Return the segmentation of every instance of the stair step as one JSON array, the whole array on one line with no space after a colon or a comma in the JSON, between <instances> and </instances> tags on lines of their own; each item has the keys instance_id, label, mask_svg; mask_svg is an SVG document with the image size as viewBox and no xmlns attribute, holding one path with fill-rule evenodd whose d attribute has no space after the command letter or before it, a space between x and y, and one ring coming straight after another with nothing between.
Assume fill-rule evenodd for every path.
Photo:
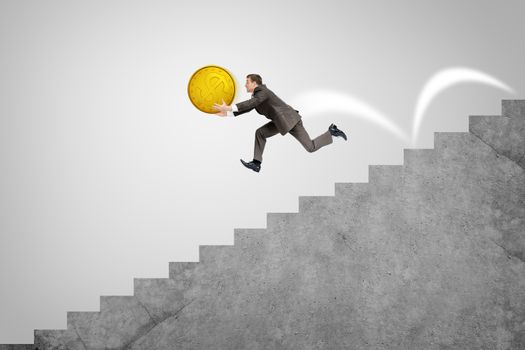
<instances>
[{"instance_id":1,"label":"stair step","mask_svg":"<svg viewBox=\"0 0 525 350\"><path fill-rule=\"evenodd\" d=\"M140 300L144 299L145 297L154 296L158 294L163 294L166 290L177 291L183 291L186 289L179 282L169 278L134 278L134 296Z\"/></svg>"},{"instance_id":2,"label":"stair step","mask_svg":"<svg viewBox=\"0 0 525 350\"><path fill-rule=\"evenodd\" d=\"M202 264L207 264L220 265L232 255L234 250L234 245L199 245L199 259Z\"/></svg>"},{"instance_id":3,"label":"stair step","mask_svg":"<svg viewBox=\"0 0 525 350\"><path fill-rule=\"evenodd\" d=\"M57 330L45 329L34 329L34 344L31 349L37 349L41 350L48 349L85 349L84 345L74 330L70 329Z\"/></svg>"},{"instance_id":4,"label":"stair step","mask_svg":"<svg viewBox=\"0 0 525 350\"><path fill-rule=\"evenodd\" d=\"M457 150L459 146L459 148L464 147L466 143L471 143L476 141L472 139L476 137L469 132L434 132L434 141L435 149L440 153L449 149Z\"/></svg>"},{"instance_id":5,"label":"stair step","mask_svg":"<svg viewBox=\"0 0 525 350\"><path fill-rule=\"evenodd\" d=\"M272 229L279 228L292 225L296 222L299 213L267 213L267 229Z\"/></svg>"},{"instance_id":6,"label":"stair step","mask_svg":"<svg viewBox=\"0 0 525 350\"><path fill-rule=\"evenodd\" d=\"M513 119L499 116L469 116L469 132L491 146L497 149L504 149L509 142L509 132L513 125Z\"/></svg>"},{"instance_id":7,"label":"stair step","mask_svg":"<svg viewBox=\"0 0 525 350\"><path fill-rule=\"evenodd\" d=\"M95 319L100 313L99 311L68 311L67 314L67 328L70 329L75 329L75 327L76 323L87 318L91 319Z\"/></svg>"},{"instance_id":8,"label":"stair step","mask_svg":"<svg viewBox=\"0 0 525 350\"><path fill-rule=\"evenodd\" d=\"M484 115L482 116L474 115L470 115L469 118L469 132L473 133L479 136L482 135L486 135L497 134L501 136L507 129L512 119L508 118L499 116Z\"/></svg>"},{"instance_id":9,"label":"stair step","mask_svg":"<svg viewBox=\"0 0 525 350\"><path fill-rule=\"evenodd\" d=\"M511 118L519 120L524 120L525 118L525 100L503 100L502 103L502 116L504 117Z\"/></svg>"},{"instance_id":10,"label":"stair step","mask_svg":"<svg viewBox=\"0 0 525 350\"><path fill-rule=\"evenodd\" d=\"M258 240L265 235L267 229L257 229L239 228L235 228L234 231L234 245L240 249L242 249L250 245L250 241L254 239Z\"/></svg>"},{"instance_id":11,"label":"stair step","mask_svg":"<svg viewBox=\"0 0 525 350\"><path fill-rule=\"evenodd\" d=\"M396 192L400 191L405 180L405 167L402 165L369 165L369 181L371 185L371 198L377 197L383 200L387 197L390 198L399 196Z\"/></svg>"},{"instance_id":12,"label":"stair step","mask_svg":"<svg viewBox=\"0 0 525 350\"><path fill-rule=\"evenodd\" d=\"M198 261L196 262L169 262L169 278L176 280L181 282L189 280L193 275L195 270L200 264Z\"/></svg>"},{"instance_id":13,"label":"stair step","mask_svg":"<svg viewBox=\"0 0 525 350\"><path fill-rule=\"evenodd\" d=\"M369 182L355 182L351 183L335 183L335 197L344 197L352 200L359 197L366 196L369 194L370 185Z\"/></svg>"},{"instance_id":14,"label":"stair step","mask_svg":"<svg viewBox=\"0 0 525 350\"><path fill-rule=\"evenodd\" d=\"M432 161L435 156L435 149L431 148L427 149L408 149L404 148L404 167L421 167L426 165L432 163Z\"/></svg>"},{"instance_id":15,"label":"stair step","mask_svg":"<svg viewBox=\"0 0 525 350\"><path fill-rule=\"evenodd\" d=\"M324 210L334 203L335 196L299 196L299 205L298 205L300 213L312 212L319 212L320 210Z\"/></svg>"},{"instance_id":16,"label":"stair step","mask_svg":"<svg viewBox=\"0 0 525 350\"><path fill-rule=\"evenodd\" d=\"M442 168L446 168L448 173L451 174L466 176L466 173L470 173L472 177L476 173L480 174L486 172L486 167L482 164L488 164L493 162L495 158L501 158L501 152L497 152L494 148L470 132L466 133L441 133L435 133L436 146L439 156L439 163Z\"/></svg>"},{"instance_id":17,"label":"stair step","mask_svg":"<svg viewBox=\"0 0 525 350\"><path fill-rule=\"evenodd\" d=\"M369 165L369 184L382 183L394 183L398 181L401 177L403 173L404 169L404 165Z\"/></svg>"},{"instance_id":18,"label":"stair step","mask_svg":"<svg viewBox=\"0 0 525 350\"><path fill-rule=\"evenodd\" d=\"M237 231L236 228L235 235L235 245L237 248L238 261L242 261L247 266L251 264L257 264L262 260L274 255L278 251L283 252L282 242L280 233L265 229L241 229Z\"/></svg>"},{"instance_id":19,"label":"stair step","mask_svg":"<svg viewBox=\"0 0 525 350\"><path fill-rule=\"evenodd\" d=\"M101 296L101 312L67 312L67 319L68 329L74 329L85 343L87 348L120 348L133 341L137 334L144 334L149 330L155 326L155 319L151 317L146 308L133 296Z\"/></svg>"},{"instance_id":20,"label":"stair step","mask_svg":"<svg viewBox=\"0 0 525 350\"><path fill-rule=\"evenodd\" d=\"M134 286L135 296L139 302L146 308L149 314L158 324L175 313L184 305L190 301L191 297L186 295L188 290L184 285L177 281L169 278L134 278Z\"/></svg>"},{"instance_id":21,"label":"stair step","mask_svg":"<svg viewBox=\"0 0 525 350\"><path fill-rule=\"evenodd\" d=\"M128 305L131 306L138 304L136 298L132 295L100 295L100 312L113 308L117 307L118 308L124 306L124 307Z\"/></svg>"},{"instance_id":22,"label":"stair step","mask_svg":"<svg viewBox=\"0 0 525 350\"><path fill-rule=\"evenodd\" d=\"M492 148L500 155L502 155L514 161L524 168L525 163L524 154L525 156L525 118L521 119L504 117L495 118L472 116L469 124L470 132Z\"/></svg>"}]
</instances>

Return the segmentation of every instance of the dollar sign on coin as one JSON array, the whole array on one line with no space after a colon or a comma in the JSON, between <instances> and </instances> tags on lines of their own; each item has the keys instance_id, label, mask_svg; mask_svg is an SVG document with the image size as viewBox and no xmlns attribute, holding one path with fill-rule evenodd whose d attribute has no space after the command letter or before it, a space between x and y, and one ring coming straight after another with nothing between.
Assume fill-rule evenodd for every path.
<instances>
[{"instance_id":1,"label":"dollar sign on coin","mask_svg":"<svg viewBox=\"0 0 525 350\"><path fill-rule=\"evenodd\" d=\"M219 112L213 108L214 103L222 104L223 99L228 106L232 103L235 96L235 83L233 77L222 67L210 65L201 68L194 73L191 77L188 84L188 95L193 105L202 112L213 114Z\"/></svg>"}]
</instances>

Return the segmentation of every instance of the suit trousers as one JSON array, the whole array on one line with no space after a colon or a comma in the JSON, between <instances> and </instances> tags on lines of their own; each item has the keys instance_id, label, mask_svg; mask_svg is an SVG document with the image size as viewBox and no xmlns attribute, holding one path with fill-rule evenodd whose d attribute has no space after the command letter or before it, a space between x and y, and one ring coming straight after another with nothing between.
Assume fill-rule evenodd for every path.
<instances>
[{"instance_id":1,"label":"suit trousers","mask_svg":"<svg viewBox=\"0 0 525 350\"><path fill-rule=\"evenodd\" d=\"M288 132L297 139L308 152L314 152L323 147L333 142L332 136L328 130L313 140L312 140L303 125L302 120L297 121L299 122ZM279 133L274 123L270 122L256 130L255 136L254 159L262 162L262 156L266 143L266 139Z\"/></svg>"}]
</instances>

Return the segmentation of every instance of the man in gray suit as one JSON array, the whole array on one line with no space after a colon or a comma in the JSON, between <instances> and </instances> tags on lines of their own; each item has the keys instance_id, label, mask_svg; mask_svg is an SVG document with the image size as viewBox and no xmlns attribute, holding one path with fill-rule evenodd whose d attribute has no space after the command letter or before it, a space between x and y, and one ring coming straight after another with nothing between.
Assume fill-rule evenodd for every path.
<instances>
[{"instance_id":1,"label":"man in gray suit","mask_svg":"<svg viewBox=\"0 0 525 350\"><path fill-rule=\"evenodd\" d=\"M214 108L219 111L216 115L223 116L229 115L230 111L235 116L245 113L255 108L258 113L271 120L270 122L257 129L255 136L255 145L253 161L247 162L241 159L241 163L248 168L258 172L260 171L262 160L262 156L266 142L266 139L279 133L283 135L289 133L297 139L308 152L314 152L323 147L333 142L333 137L338 136L347 140L345 133L337 128L334 124L330 125L327 131L316 138L312 140L309 136L303 125L301 118L298 112L279 98L263 84L261 76L257 74L249 74L246 78L246 91L252 93L252 98L248 100L229 106L224 102L220 105L214 103Z\"/></svg>"}]
</instances>

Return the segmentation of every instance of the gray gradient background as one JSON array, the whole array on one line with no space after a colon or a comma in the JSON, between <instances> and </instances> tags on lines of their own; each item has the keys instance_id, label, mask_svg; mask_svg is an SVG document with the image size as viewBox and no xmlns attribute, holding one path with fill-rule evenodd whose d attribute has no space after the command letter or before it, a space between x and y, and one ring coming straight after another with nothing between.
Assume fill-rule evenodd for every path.
<instances>
[{"instance_id":1,"label":"gray gradient background","mask_svg":"<svg viewBox=\"0 0 525 350\"><path fill-rule=\"evenodd\" d=\"M318 1L305 3L273 1L190 2L138 1L0 1L0 301L0 343L33 342L33 329L66 328L66 311L99 311L99 295L132 295L133 277L168 277L168 261L197 261L199 244L232 244L235 227L266 227L266 212L297 212L298 195L333 195L334 182L366 182L369 164L402 164L403 147L413 147L377 126L346 112L308 115L293 99L319 87L351 95L373 105L410 134L416 100L424 84L435 72L448 67L468 67L488 73L515 88L516 96L482 84L460 84L437 96L426 113L415 148L433 148L433 131L467 131L467 115L500 113L502 98L522 98L525 90L524 1ZM200 113L191 105L186 92L188 79L195 70L210 63L229 68L240 84L236 103L249 97L242 87L246 73L259 72L267 86L302 113L304 123L311 136L318 136L333 121L350 135L349 143L336 139L333 145L309 155L291 135L273 137L268 141L262 171L258 175L241 167L239 158L252 158L254 131L267 120L254 112L235 118L220 118Z\"/></svg>"}]
</instances>

